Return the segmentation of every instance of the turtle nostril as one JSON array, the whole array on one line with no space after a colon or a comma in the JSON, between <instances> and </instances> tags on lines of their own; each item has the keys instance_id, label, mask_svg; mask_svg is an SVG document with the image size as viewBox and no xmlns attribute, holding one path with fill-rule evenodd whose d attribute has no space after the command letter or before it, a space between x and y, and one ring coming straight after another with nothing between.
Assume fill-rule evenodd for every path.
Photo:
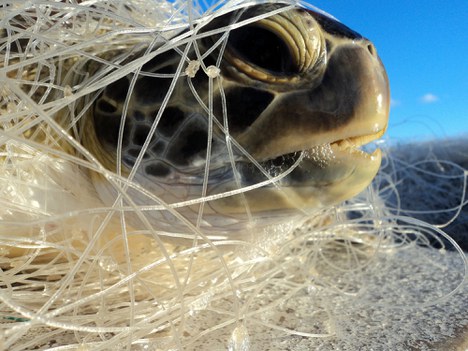
<instances>
[{"instance_id":1,"label":"turtle nostril","mask_svg":"<svg viewBox=\"0 0 468 351\"><path fill-rule=\"evenodd\" d=\"M376 48L375 47L372 43L368 43L367 46L367 48L369 52L372 56L377 56Z\"/></svg>"}]
</instances>

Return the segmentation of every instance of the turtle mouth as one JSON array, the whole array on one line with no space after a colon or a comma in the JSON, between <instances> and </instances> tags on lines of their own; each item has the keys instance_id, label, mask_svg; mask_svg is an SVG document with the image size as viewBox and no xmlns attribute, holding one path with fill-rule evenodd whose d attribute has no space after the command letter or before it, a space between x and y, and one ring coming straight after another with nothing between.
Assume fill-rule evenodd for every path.
<instances>
[{"instance_id":1,"label":"turtle mouth","mask_svg":"<svg viewBox=\"0 0 468 351\"><path fill-rule=\"evenodd\" d=\"M386 130L380 130L375 133L334 140L268 159L255 164L247 161L236 162L236 170L240 176L242 186L262 185L251 189L243 194L249 205L250 210L257 213L269 213L274 210L281 211L318 208L339 203L358 194L368 186L377 173L380 166L382 156L380 149L376 148L372 153L367 151L371 149L365 146L382 136ZM244 201L242 197L236 197L213 201L209 206L217 213L239 213L243 211ZM224 179L227 181L218 181L211 190L215 193L226 193L238 188L232 180Z\"/></svg>"},{"instance_id":2,"label":"turtle mouth","mask_svg":"<svg viewBox=\"0 0 468 351\"><path fill-rule=\"evenodd\" d=\"M361 153L365 156L371 156L374 154L369 154L360 148L376 140L381 138L385 133L386 129L385 128L375 133L358 136L342 139L335 141L330 144L333 149L346 152L353 153L357 153L355 152ZM378 149L373 152L376 153Z\"/></svg>"},{"instance_id":3,"label":"turtle mouth","mask_svg":"<svg viewBox=\"0 0 468 351\"><path fill-rule=\"evenodd\" d=\"M348 174L353 171L352 162L359 160L359 163L365 163L367 160L375 162L377 158L380 163L381 154L381 150L377 148L371 152L369 149L363 149L370 143L381 138L385 132L385 128L375 133L368 134L340 139L335 141L314 146L293 152L284 154L258 163L263 168L264 174L270 177L277 177L296 166L297 170L293 169L291 174L292 178L297 177L296 173L308 171L312 168L316 168L322 170L338 163L350 165ZM301 157L303 162L298 162ZM301 179L305 182L307 179ZM251 167L256 167L252 164ZM337 179L330 180L330 182Z\"/></svg>"}]
</instances>

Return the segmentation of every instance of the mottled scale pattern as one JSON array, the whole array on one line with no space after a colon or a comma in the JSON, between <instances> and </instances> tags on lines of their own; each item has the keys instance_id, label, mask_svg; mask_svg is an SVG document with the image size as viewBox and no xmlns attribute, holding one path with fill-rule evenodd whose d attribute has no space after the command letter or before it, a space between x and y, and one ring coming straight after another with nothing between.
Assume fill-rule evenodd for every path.
<instances>
[{"instance_id":1,"label":"mottled scale pattern","mask_svg":"<svg viewBox=\"0 0 468 351\"><path fill-rule=\"evenodd\" d=\"M128 96L133 74L124 77L105 88L96 102L93 114L96 136L105 149L112 151L117 150L119 133L126 99L129 99L122 137L122 163L129 168L134 167L137 159L157 117L175 74L180 58L174 51L158 56L143 66L142 71L135 83L132 93ZM146 175L163 178L168 176L174 171L179 173L190 172L190 167L205 161L208 141L208 114L200 107L193 93L186 89L188 77L179 77L173 93L161 116L155 132L150 138L148 146L139 166ZM229 130L233 135L240 133L250 126L273 101L274 95L270 92L256 88L237 85L225 87L227 103ZM208 77L200 71L192 81L197 90L206 94L208 85ZM213 152L223 150L224 134L214 125L214 136L212 140ZM222 123L222 105L219 93L215 89L214 96L214 116ZM207 96L200 96L208 105Z\"/></svg>"}]
</instances>

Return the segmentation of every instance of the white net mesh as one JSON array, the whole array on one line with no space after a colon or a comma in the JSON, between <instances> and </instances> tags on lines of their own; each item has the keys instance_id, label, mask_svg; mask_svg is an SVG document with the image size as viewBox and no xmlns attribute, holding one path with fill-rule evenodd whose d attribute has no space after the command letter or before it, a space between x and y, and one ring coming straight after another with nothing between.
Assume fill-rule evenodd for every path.
<instances>
[{"instance_id":1,"label":"white net mesh","mask_svg":"<svg viewBox=\"0 0 468 351\"><path fill-rule=\"evenodd\" d=\"M145 194L145 189L130 177L108 170L81 143L80 119L104 87L141 68L146 62L172 48L188 48L194 37L180 31L195 23L208 23L213 17L259 1L220 1L212 4L193 1L5 1L0 8L0 302L0 349L107 350L111 349L144 350L201 349L259 350L270 349L357 349L385 345L385 349L431 347L460 332L468 323L462 312L468 303L463 295L466 265L465 255L450 237L433 224L453 223L464 214L467 170L459 163L441 162L442 154L421 163L404 164L398 156L386 157L386 163L373 185L359 196L339 206L309 213L298 209L288 220L250 229L246 238L232 238L223 234L214 242L203 228L204 204L210 199L204 190L190 201L197 210L193 222L180 214L188 202L168 204L153 194L154 204L144 207L135 202L135 194ZM207 67L199 57L187 57L188 50L180 52L180 65L171 80L204 72L212 84L219 74L216 64ZM112 206L103 204L90 178L90 172L101 175L117 189ZM424 196L424 214L442 219L437 223L414 219L413 196L408 191ZM174 231L153 227L151 212L162 213L180 228ZM218 195L224 198L275 182L287 174L287 170L261 183ZM128 225L128 213L136 213L141 226ZM415 312L423 324L407 326ZM440 250L420 248L436 241ZM145 55L135 58L134 54L150 48ZM438 326L429 323L437 318Z\"/></svg>"}]
</instances>

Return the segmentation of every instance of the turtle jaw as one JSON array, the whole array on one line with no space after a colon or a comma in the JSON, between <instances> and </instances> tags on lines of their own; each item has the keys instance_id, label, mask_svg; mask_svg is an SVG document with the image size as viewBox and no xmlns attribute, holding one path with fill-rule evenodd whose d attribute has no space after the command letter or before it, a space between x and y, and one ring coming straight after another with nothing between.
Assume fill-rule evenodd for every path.
<instances>
[{"instance_id":1,"label":"turtle jaw","mask_svg":"<svg viewBox=\"0 0 468 351\"><path fill-rule=\"evenodd\" d=\"M261 217L273 213L280 217L296 211L306 212L337 204L355 196L365 189L376 175L380 167L382 156L381 150L377 149L371 154L362 151L359 147L381 136L383 131L376 134L336 141L336 142L317 146L303 151L280 156L272 160L261 162L262 170L255 168L248 164L244 167L240 166L238 170L242 178L242 184L246 186L253 185L266 180L265 172L269 173L270 177L278 179L265 186L246 192L241 196L233 196L208 203L210 207L216 213L230 216L245 213L245 205L247 200L249 210ZM220 184L211 190L216 193L229 191L235 188L231 182ZM279 163L283 158L283 165Z\"/></svg>"},{"instance_id":2,"label":"turtle jaw","mask_svg":"<svg viewBox=\"0 0 468 351\"><path fill-rule=\"evenodd\" d=\"M380 138L385 134L386 126L374 133L352 136L314 146L259 162L263 170L249 163L237 162L238 170L242 180L242 185L249 186L267 181L266 172L271 179L277 178L261 188L246 192L242 196L235 196L215 201L209 204L215 213L229 215L240 215L245 212L245 206L246 200L250 211L262 217L275 212L279 218L295 211L306 212L337 204L356 196L368 186L376 175L381 165L382 153L378 147L371 154L360 148ZM213 193L227 192L236 189L228 182L212 188Z\"/></svg>"}]
</instances>

